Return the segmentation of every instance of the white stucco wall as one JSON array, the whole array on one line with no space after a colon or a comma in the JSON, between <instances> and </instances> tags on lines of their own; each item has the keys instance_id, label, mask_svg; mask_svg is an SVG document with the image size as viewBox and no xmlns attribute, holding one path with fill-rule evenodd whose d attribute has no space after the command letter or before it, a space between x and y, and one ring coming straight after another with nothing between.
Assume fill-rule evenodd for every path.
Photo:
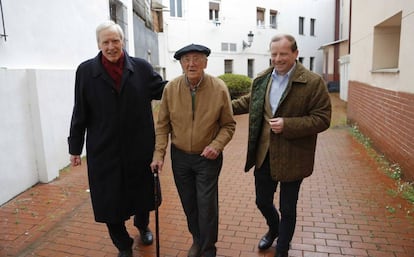
<instances>
[{"instance_id":1,"label":"white stucco wall","mask_svg":"<svg viewBox=\"0 0 414 257\"><path fill-rule=\"evenodd\" d=\"M81 62L96 55L98 51L95 34L96 27L100 22L109 19L109 7L108 0L73 0L69 1L61 0L48 1L44 0L29 1L19 0L2 0L7 40L0 38L0 106L3 110L0 115L0 147L3 151L0 160L2 164L0 174L0 205L38 182L48 182L59 176L59 170L69 164L69 158L66 139L68 135L69 125L73 102L74 80L74 73L77 66Z\"/></svg>"},{"instance_id":2,"label":"white stucco wall","mask_svg":"<svg viewBox=\"0 0 414 257\"><path fill-rule=\"evenodd\" d=\"M30 102L30 96L27 84L27 75L26 71L19 70L7 71L0 68L0 107L3 111L0 114L0 147L2 150L0 157L1 166L0 187L0 204L6 201L23 190L29 187L38 181L38 176L35 172L31 172L36 165L31 119Z\"/></svg>"},{"instance_id":3,"label":"white stucco wall","mask_svg":"<svg viewBox=\"0 0 414 257\"><path fill-rule=\"evenodd\" d=\"M294 1L284 0L280 1L266 0L246 1L230 0L220 1L220 26L215 26L208 18L209 0L201 1L183 1L183 17L170 17L168 11L164 13L164 33L160 34L159 40L160 44L160 60L161 66L166 66L167 80L181 74L181 66L172 58L176 50L190 43L198 43L206 45L212 50L206 71L213 75L220 75L224 73L224 59L233 59L233 73L247 74L247 59L254 59L254 75L268 67L269 63L269 43L272 36L278 33L290 33L296 37L299 47L299 56L305 57L305 66L309 67L309 57L315 57L314 72L322 73L323 54L319 47L326 43L334 40L334 27L335 1L327 0L298 0ZM257 27L256 22L256 7L265 8L265 28ZM278 10L278 29L269 28L269 9ZM221 42L237 43L237 52L221 52ZM242 49L242 40L247 41L247 35L251 30L254 35L253 43L250 48ZM305 35L298 35L298 24L299 16L305 17L304 27ZM316 19L315 36L309 36L310 24L310 18ZM162 4L169 8L169 0L164 0Z\"/></svg>"},{"instance_id":4,"label":"white stucco wall","mask_svg":"<svg viewBox=\"0 0 414 257\"><path fill-rule=\"evenodd\" d=\"M411 32L414 27L414 1L402 0L397 0L392 2L384 0L371 0L369 1L352 1L352 18L351 55L352 65L350 66L349 79L376 86L382 88L395 91L401 91L410 93L414 93L414 88L412 85L412 67L414 67L414 50L411 43L414 42L414 33ZM374 37L374 27L388 18L393 16L402 10L401 33L399 55L399 62L398 66L399 72L389 73L372 73L373 64L373 51L372 49ZM383 6L383 8L372 9L373 5L378 6ZM372 11L366 12L370 7Z\"/></svg>"},{"instance_id":5,"label":"white stucco wall","mask_svg":"<svg viewBox=\"0 0 414 257\"><path fill-rule=\"evenodd\" d=\"M0 113L0 129L1 133L0 140L0 147L3 151L0 160L2 164L0 182L0 204L4 202L38 182L48 182L59 176L59 170L68 164L68 157L66 140L73 101L73 92L74 70L37 70L15 69L0 69L0 108L5 111Z\"/></svg>"},{"instance_id":6,"label":"white stucco wall","mask_svg":"<svg viewBox=\"0 0 414 257\"><path fill-rule=\"evenodd\" d=\"M107 0L73 0L69 1L63 0L38 0L34 1L18 0L7 0L2 2L7 38L7 42L0 38L0 67L13 68L73 68L86 58L96 55L97 47L95 36L95 28L101 22L109 18L109 6Z\"/></svg>"}]
</instances>

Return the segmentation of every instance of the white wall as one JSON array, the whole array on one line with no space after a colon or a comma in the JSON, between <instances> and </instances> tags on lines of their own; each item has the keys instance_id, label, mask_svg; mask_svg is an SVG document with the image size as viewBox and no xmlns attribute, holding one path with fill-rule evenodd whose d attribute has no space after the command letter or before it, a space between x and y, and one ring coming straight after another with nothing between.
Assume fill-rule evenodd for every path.
<instances>
[{"instance_id":1,"label":"white wall","mask_svg":"<svg viewBox=\"0 0 414 257\"><path fill-rule=\"evenodd\" d=\"M75 70L28 70L28 78L31 96L31 110L32 114L35 150L38 167L39 179L40 182L48 182L59 176L59 170L68 164L69 160L67 145L67 140L74 96L74 88Z\"/></svg>"},{"instance_id":2,"label":"white wall","mask_svg":"<svg viewBox=\"0 0 414 257\"><path fill-rule=\"evenodd\" d=\"M95 29L98 24L104 20L109 19L109 7L108 0L73 0L69 1L63 0L38 0L34 1L20 0L7 0L2 2L7 38L7 42L0 38L0 67L13 68L73 68L86 58L89 58L97 53L97 47L95 33Z\"/></svg>"},{"instance_id":3,"label":"white wall","mask_svg":"<svg viewBox=\"0 0 414 257\"><path fill-rule=\"evenodd\" d=\"M3 153L0 157L1 169L0 174L0 205L39 182L48 182L59 176L59 170L69 164L69 156L67 148L67 139L73 103L74 79L74 72L79 63L96 55L98 51L95 33L96 26L103 21L109 19L109 5L108 0L73 0L69 1L61 0L50 1L46 0L27 1L23 0L2 0L7 40L0 38L0 108L3 110L0 115L0 147Z\"/></svg>"},{"instance_id":4,"label":"white wall","mask_svg":"<svg viewBox=\"0 0 414 257\"><path fill-rule=\"evenodd\" d=\"M36 70L14 69L0 69L0 108L4 111L0 112L0 129L1 133L0 140L0 149L4 149L0 157L1 166L0 189L0 204L5 202L34 184L38 182L48 182L59 176L59 170L68 164L67 141L68 129L73 101L73 92L74 70Z\"/></svg>"},{"instance_id":5,"label":"white wall","mask_svg":"<svg viewBox=\"0 0 414 257\"><path fill-rule=\"evenodd\" d=\"M352 64L350 67L349 76L349 80L357 81L394 91L401 91L410 93L414 93L414 88L412 85L412 67L414 67L414 50L411 45L414 41L414 33L410 32L414 25L414 1L402 0L398 0L391 2L384 0L373 0L369 1L352 1L352 19L351 56ZM399 55L398 73L372 73L373 61L373 53L372 49L374 36L374 27L390 17L401 11L402 9L401 33ZM373 7L373 5L385 7L372 12L363 11Z\"/></svg>"},{"instance_id":6,"label":"white wall","mask_svg":"<svg viewBox=\"0 0 414 257\"><path fill-rule=\"evenodd\" d=\"M0 186L3 190L0 190L0 204L29 187L38 181L38 175L31 170L36 167L36 163L34 149L34 143L32 130L30 104L30 96L28 88L27 76L27 72L23 70L17 70L7 71L0 68L0 107L2 111L0 114L0 147L2 150L0 157L1 167Z\"/></svg>"},{"instance_id":7,"label":"white wall","mask_svg":"<svg viewBox=\"0 0 414 257\"><path fill-rule=\"evenodd\" d=\"M164 12L164 33L159 34L160 50L160 65L166 67L167 79L171 79L181 74L181 67L173 58L174 53L183 46L192 43L204 44L212 50L206 71L213 75L220 75L224 73L224 59L232 59L234 64L233 73L243 74L247 75L247 59L255 59L254 75L268 67L269 63L269 43L272 36L279 33L289 33L296 37L299 47L299 55L305 57L305 66L309 67L309 57L315 57L314 71L322 74L323 54L319 49L321 45L334 40L334 27L335 1L329 0L283 0L279 1L269 0L244 1L234 0L220 1L220 26L215 26L208 18L209 0L197 1L183 0L183 18L170 17L168 11ZM256 27L256 7L265 8L265 28ZM269 9L278 10L278 29L269 28ZM237 43L237 52L221 52L221 42ZM247 35L251 30L254 35L253 43L250 48L242 49L242 40L247 41ZM298 22L299 16L305 17L305 35L298 35ZM315 36L309 36L310 18L316 18ZM162 4L169 8L169 0L164 0Z\"/></svg>"}]
</instances>

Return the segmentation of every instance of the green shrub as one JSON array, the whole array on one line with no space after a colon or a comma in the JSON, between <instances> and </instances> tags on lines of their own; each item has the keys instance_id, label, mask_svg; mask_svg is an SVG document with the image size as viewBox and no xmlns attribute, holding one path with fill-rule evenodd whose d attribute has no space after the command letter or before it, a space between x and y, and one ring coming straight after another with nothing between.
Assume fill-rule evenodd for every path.
<instances>
[{"instance_id":1,"label":"green shrub","mask_svg":"<svg viewBox=\"0 0 414 257\"><path fill-rule=\"evenodd\" d=\"M247 76L239 74L233 74L227 73L219 76L217 76L225 82L229 90L230 95L232 99L238 98L239 97L249 92L250 90L252 79Z\"/></svg>"}]
</instances>

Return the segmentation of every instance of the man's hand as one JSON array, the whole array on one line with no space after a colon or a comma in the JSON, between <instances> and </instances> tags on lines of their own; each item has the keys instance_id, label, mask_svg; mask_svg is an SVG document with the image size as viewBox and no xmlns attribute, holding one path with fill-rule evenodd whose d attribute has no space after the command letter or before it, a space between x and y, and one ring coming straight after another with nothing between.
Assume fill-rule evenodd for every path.
<instances>
[{"instance_id":1,"label":"man's hand","mask_svg":"<svg viewBox=\"0 0 414 257\"><path fill-rule=\"evenodd\" d=\"M151 170L154 174L154 172L157 168L159 174L162 170L163 166L163 161L161 161L157 160L159 161L154 161L150 164Z\"/></svg>"},{"instance_id":2,"label":"man's hand","mask_svg":"<svg viewBox=\"0 0 414 257\"><path fill-rule=\"evenodd\" d=\"M206 147L205 147L203 151L200 155L205 157L205 158L213 160L217 158L220 152L217 150L209 146L208 146Z\"/></svg>"},{"instance_id":3,"label":"man's hand","mask_svg":"<svg viewBox=\"0 0 414 257\"><path fill-rule=\"evenodd\" d=\"M275 118L273 118L269 120L269 122L272 132L278 134L278 133L282 133L284 126L284 122L283 118L279 117Z\"/></svg>"},{"instance_id":4,"label":"man's hand","mask_svg":"<svg viewBox=\"0 0 414 257\"><path fill-rule=\"evenodd\" d=\"M70 162L72 167L74 167L80 165L81 165L81 159L80 155L71 155L70 158Z\"/></svg>"}]
</instances>

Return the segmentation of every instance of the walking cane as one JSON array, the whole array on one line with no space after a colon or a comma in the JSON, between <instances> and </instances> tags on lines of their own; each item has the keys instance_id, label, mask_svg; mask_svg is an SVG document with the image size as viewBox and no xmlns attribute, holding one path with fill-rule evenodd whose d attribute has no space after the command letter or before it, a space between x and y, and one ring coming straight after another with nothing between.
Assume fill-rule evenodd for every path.
<instances>
[{"instance_id":1,"label":"walking cane","mask_svg":"<svg viewBox=\"0 0 414 257\"><path fill-rule=\"evenodd\" d=\"M158 174L158 169L157 167L154 171L153 175L154 177L154 186L155 212L156 233L156 256L159 257L160 255L159 236L159 217L158 210L160 198L160 191L159 193L160 186Z\"/></svg>"}]
</instances>

